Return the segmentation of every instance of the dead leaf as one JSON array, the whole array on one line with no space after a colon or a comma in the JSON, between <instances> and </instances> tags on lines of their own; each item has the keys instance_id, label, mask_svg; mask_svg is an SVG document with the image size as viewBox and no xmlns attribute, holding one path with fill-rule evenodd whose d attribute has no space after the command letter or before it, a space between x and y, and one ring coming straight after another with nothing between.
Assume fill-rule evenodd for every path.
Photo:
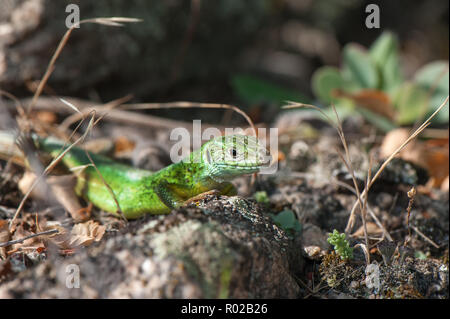
<instances>
[{"instance_id":1,"label":"dead leaf","mask_svg":"<svg viewBox=\"0 0 450 319\"><path fill-rule=\"evenodd\" d=\"M30 195L34 198L45 201L51 200L59 203L69 212L76 222L88 220L90 214L80 214L77 212L82 212L83 208L80 203L77 195L74 190L76 183L76 177L73 175L64 175L60 176L49 176L46 181L50 188L51 192L49 192L47 187L39 187L39 183L36 187L34 187ZM22 193L26 194L36 179L36 175L33 173L28 171L23 176L18 184L18 186Z\"/></svg>"},{"instance_id":2,"label":"dead leaf","mask_svg":"<svg viewBox=\"0 0 450 319\"><path fill-rule=\"evenodd\" d=\"M106 227L90 219L88 222L76 224L73 228L71 232L71 236L70 243L71 246L87 246L91 244L95 241L97 242L101 240L106 231Z\"/></svg>"},{"instance_id":3,"label":"dead leaf","mask_svg":"<svg viewBox=\"0 0 450 319\"><path fill-rule=\"evenodd\" d=\"M36 179L36 175L30 171L26 171L18 183L18 187L20 191L24 194L26 194L35 181ZM36 199L40 199L42 200L46 198L46 194L43 187L39 187L39 185L37 185L32 191L30 194L31 197Z\"/></svg>"},{"instance_id":4,"label":"dead leaf","mask_svg":"<svg viewBox=\"0 0 450 319\"><path fill-rule=\"evenodd\" d=\"M116 156L121 154L133 151L136 145L136 143L130 140L123 136L119 137L118 137L115 142L115 149L114 153Z\"/></svg>"},{"instance_id":5,"label":"dead leaf","mask_svg":"<svg viewBox=\"0 0 450 319\"><path fill-rule=\"evenodd\" d=\"M0 280L12 273L12 269L10 260L0 260Z\"/></svg>"},{"instance_id":6,"label":"dead leaf","mask_svg":"<svg viewBox=\"0 0 450 319\"><path fill-rule=\"evenodd\" d=\"M366 224L368 237L369 236L378 236L382 234L383 232L375 223L371 222L367 222ZM364 237L364 227L362 226L352 234L351 237Z\"/></svg>"},{"instance_id":7,"label":"dead leaf","mask_svg":"<svg viewBox=\"0 0 450 319\"><path fill-rule=\"evenodd\" d=\"M381 91L368 89L362 90L354 94L345 92L338 89L333 92L335 97L344 97L352 100L359 106L390 119L394 119L395 113L390 100L389 96L385 93Z\"/></svg>"},{"instance_id":8,"label":"dead leaf","mask_svg":"<svg viewBox=\"0 0 450 319\"><path fill-rule=\"evenodd\" d=\"M70 232L59 224L58 223L54 223L46 227L47 230L54 229L58 229L58 234L51 235L48 238L51 242L55 244L62 250L71 250L80 246L88 246L94 242L100 241L105 233L106 227L90 219L88 222L75 224Z\"/></svg>"},{"instance_id":9,"label":"dead leaf","mask_svg":"<svg viewBox=\"0 0 450 319\"><path fill-rule=\"evenodd\" d=\"M46 238L46 240L52 243L58 247L58 248L63 249L69 248L70 234L66 228L62 227L60 223L58 222L50 222L43 226L43 230L48 230L57 229L59 233L53 234L51 235Z\"/></svg>"},{"instance_id":10,"label":"dead leaf","mask_svg":"<svg viewBox=\"0 0 450 319\"><path fill-rule=\"evenodd\" d=\"M440 187L449 174L449 141L447 137L446 141L439 139L430 140L425 142L423 147L426 167L431 178L433 187Z\"/></svg>"},{"instance_id":11,"label":"dead leaf","mask_svg":"<svg viewBox=\"0 0 450 319\"><path fill-rule=\"evenodd\" d=\"M83 145L83 149L84 149L90 152L101 154L107 154L105 155L111 154L111 153L114 149L114 145L113 141L109 138L97 138L85 142Z\"/></svg>"},{"instance_id":12,"label":"dead leaf","mask_svg":"<svg viewBox=\"0 0 450 319\"><path fill-rule=\"evenodd\" d=\"M65 175L63 176L53 176L48 178L48 182L53 192L53 195L56 199L71 215L75 222L86 221L90 216L90 210L88 214L84 214L83 208L80 203L77 195L74 190L76 183L76 177L73 175Z\"/></svg>"},{"instance_id":13,"label":"dead leaf","mask_svg":"<svg viewBox=\"0 0 450 319\"><path fill-rule=\"evenodd\" d=\"M49 124L55 124L57 121L57 117L55 113L50 111L42 110L41 111L37 111L34 115L34 118L41 122Z\"/></svg>"},{"instance_id":14,"label":"dead leaf","mask_svg":"<svg viewBox=\"0 0 450 319\"><path fill-rule=\"evenodd\" d=\"M90 202L87 207L83 207L74 213L71 213L71 217L73 218L75 222L82 222L86 221L90 219L93 206L92 202L91 204Z\"/></svg>"},{"instance_id":15,"label":"dead leaf","mask_svg":"<svg viewBox=\"0 0 450 319\"><path fill-rule=\"evenodd\" d=\"M19 240L29 236L37 233L37 227L35 223L35 218L30 214L25 214L15 226L14 228L11 228L12 235L10 240ZM11 245L9 249L15 251L13 250L20 251L18 250L28 249L35 250L39 248L45 248L45 245L43 241L43 237L31 237L33 238L28 238L18 243ZM7 252L10 253L10 251Z\"/></svg>"},{"instance_id":16,"label":"dead leaf","mask_svg":"<svg viewBox=\"0 0 450 319\"><path fill-rule=\"evenodd\" d=\"M414 163L428 170L430 178L429 182L427 184L428 187L440 187L449 174L449 142L448 138L440 139L431 139L426 141L414 140L409 143L399 154L398 156L403 159ZM385 137L380 148L380 155L385 158L389 157L410 135L410 131L408 129L401 128L390 131Z\"/></svg>"},{"instance_id":17,"label":"dead leaf","mask_svg":"<svg viewBox=\"0 0 450 319\"><path fill-rule=\"evenodd\" d=\"M445 192L448 192L449 190L449 176L447 176L442 183L440 187L441 190Z\"/></svg>"},{"instance_id":18,"label":"dead leaf","mask_svg":"<svg viewBox=\"0 0 450 319\"><path fill-rule=\"evenodd\" d=\"M392 153L406 141L410 135L410 131L404 128L400 128L391 131L386 134L380 147L380 153L381 157L385 158L389 157ZM405 147L401 151L398 156L405 160L413 162L425 168L425 160L423 154L423 147L417 140L413 140Z\"/></svg>"}]
</instances>

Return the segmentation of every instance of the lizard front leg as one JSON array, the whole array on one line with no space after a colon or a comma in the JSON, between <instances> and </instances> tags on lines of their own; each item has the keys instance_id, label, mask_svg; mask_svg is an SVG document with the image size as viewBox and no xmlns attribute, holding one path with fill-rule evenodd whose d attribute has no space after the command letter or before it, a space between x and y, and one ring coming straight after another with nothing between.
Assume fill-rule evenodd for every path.
<instances>
[{"instance_id":1,"label":"lizard front leg","mask_svg":"<svg viewBox=\"0 0 450 319\"><path fill-rule=\"evenodd\" d=\"M181 192L177 189L177 185L162 182L158 184L158 186L154 189L156 194L163 204L167 206L169 209L173 209L178 208L182 206L187 199L183 196L182 197L183 192Z\"/></svg>"},{"instance_id":2,"label":"lizard front leg","mask_svg":"<svg viewBox=\"0 0 450 319\"><path fill-rule=\"evenodd\" d=\"M222 183L221 186L220 191L222 195L230 196L234 196L237 195L237 191L235 187L232 183L226 182L227 183Z\"/></svg>"},{"instance_id":3,"label":"lizard front leg","mask_svg":"<svg viewBox=\"0 0 450 319\"><path fill-rule=\"evenodd\" d=\"M203 199L204 199L209 195L220 195L233 196L237 194L237 193L236 189L232 183L223 183L219 185L214 189L199 194L189 199L184 203L187 204Z\"/></svg>"},{"instance_id":4,"label":"lizard front leg","mask_svg":"<svg viewBox=\"0 0 450 319\"><path fill-rule=\"evenodd\" d=\"M186 197L186 191L179 186L175 184L164 183L160 183L155 189L155 192L161 201L165 205L169 208L172 209L178 208L186 204L203 199L208 195L221 195L232 196L237 194L236 190L232 183L226 183L220 184L217 188L210 190L189 198Z\"/></svg>"}]
</instances>

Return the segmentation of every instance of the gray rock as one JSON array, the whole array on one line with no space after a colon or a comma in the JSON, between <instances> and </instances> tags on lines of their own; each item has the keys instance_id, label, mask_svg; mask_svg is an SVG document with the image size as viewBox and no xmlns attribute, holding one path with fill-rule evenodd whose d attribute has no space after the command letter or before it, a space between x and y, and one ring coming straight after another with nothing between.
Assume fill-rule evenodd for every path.
<instances>
[{"instance_id":1,"label":"gray rock","mask_svg":"<svg viewBox=\"0 0 450 319\"><path fill-rule=\"evenodd\" d=\"M197 203L198 207L180 209L166 216L151 216L132 222L118 235L105 239L98 245L77 253L73 256L63 259L50 259L33 268L23 271L10 281L0 285L0 298L219 298L294 298L299 296L300 289L293 277L303 270L303 261L299 244L289 239L254 203L238 197L222 197L217 199L213 195ZM80 288L67 288L67 265L75 265L79 268L80 280Z\"/></svg>"}]
</instances>

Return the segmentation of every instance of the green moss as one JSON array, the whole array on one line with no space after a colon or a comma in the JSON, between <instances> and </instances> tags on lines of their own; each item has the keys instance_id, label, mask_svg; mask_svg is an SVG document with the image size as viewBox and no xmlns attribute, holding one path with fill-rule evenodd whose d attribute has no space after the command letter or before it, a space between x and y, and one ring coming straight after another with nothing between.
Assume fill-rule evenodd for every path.
<instances>
[{"instance_id":1,"label":"green moss","mask_svg":"<svg viewBox=\"0 0 450 319\"><path fill-rule=\"evenodd\" d=\"M218 294L218 298L223 299L224 299L228 298L229 294L229 288L232 276L233 265L231 261L227 263L227 262L222 265L222 270L220 276L220 285Z\"/></svg>"}]
</instances>

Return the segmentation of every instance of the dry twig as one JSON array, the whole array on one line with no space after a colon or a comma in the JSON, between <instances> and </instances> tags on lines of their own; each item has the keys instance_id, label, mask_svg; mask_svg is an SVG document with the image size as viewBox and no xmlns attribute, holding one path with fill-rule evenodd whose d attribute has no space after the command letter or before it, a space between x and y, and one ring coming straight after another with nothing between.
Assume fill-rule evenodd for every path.
<instances>
[{"instance_id":1,"label":"dry twig","mask_svg":"<svg viewBox=\"0 0 450 319\"><path fill-rule=\"evenodd\" d=\"M73 30L77 28L82 24L87 23L94 23L106 25L111 26L123 26L123 24L121 23L139 22L143 20L133 18L119 17L111 17L107 18L97 18L81 20L70 27L66 32L62 38L55 52L52 57L44 74L36 90L32 100L29 105L27 110L27 114L29 115L38 98L42 92L44 87L48 80L55 67L55 63L60 54L62 50L66 44Z\"/></svg>"},{"instance_id":2,"label":"dry twig","mask_svg":"<svg viewBox=\"0 0 450 319\"><path fill-rule=\"evenodd\" d=\"M289 105L282 107L286 109L306 107L314 109L318 111L326 118L328 123L334 127L337 132L339 136L345 152L345 158L339 150L335 150L343 162L346 167L348 171L351 175L360 209L364 226L365 224L365 213L364 211L366 206L361 196L351 160L348 147L345 136L339 116L333 104L332 106L337 122L336 123L324 112L316 106L309 104L298 103L289 101ZM368 248L367 230L364 228L366 240L366 244Z\"/></svg>"},{"instance_id":3,"label":"dry twig","mask_svg":"<svg viewBox=\"0 0 450 319\"><path fill-rule=\"evenodd\" d=\"M22 199L10 223L10 228L21 211L27 199L32 191L41 180L44 177L48 174L65 155L68 152L76 145L80 142L84 140L87 135L94 124L95 112L91 118L89 122L88 127L85 133L73 143L69 146L52 161L36 179ZM80 122L80 126L81 124L83 122Z\"/></svg>"},{"instance_id":4,"label":"dry twig","mask_svg":"<svg viewBox=\"0 0 450 319\"><path fill-rule=\"evenodd\" d=\"M0 243L0 248L3 247L9 246L14 244L21 243L26 240L32 238L44 235L55 234L53 233L58 233L58 230L56 229L51 229L53 230L49 230L34 234L18 239L9 241L8 242Z\"/></svg>"},{"instance_id":5,"label":"dry twig","mask_svg":"<svg viewBox=\"0 0 450 319\"><path fill-rule=\"evenodd\" d=\"M253 131L254 136L257 137L257 132L254 124L250 117L242 110L236 106L227 104L209 103L186 102L180 101L181 102L157 103L148 103L126 104L123 107L123 109L140 109L138 110L147 109L159 109L182 108L199 108L230 109L238 113L244 117L249 124Z\"/></svg>"}]
</instances>

